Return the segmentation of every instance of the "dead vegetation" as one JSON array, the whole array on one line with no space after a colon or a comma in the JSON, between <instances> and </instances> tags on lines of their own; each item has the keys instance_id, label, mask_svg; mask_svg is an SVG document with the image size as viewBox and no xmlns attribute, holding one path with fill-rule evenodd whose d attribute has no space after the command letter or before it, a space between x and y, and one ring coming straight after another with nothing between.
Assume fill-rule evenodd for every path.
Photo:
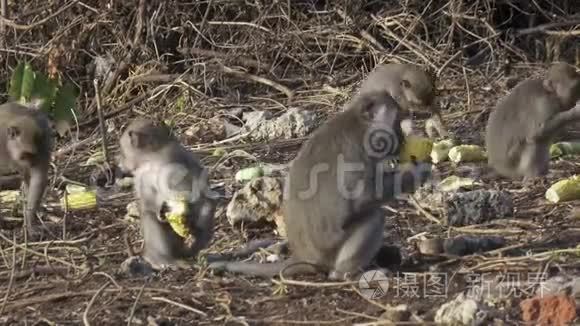
<instances>
[{"instance_id":1,"label":"dead vegetation","mask_svg":"<svg viewBox=\"0 0 580 326\"><path fill-rule=\"evenodd\" d=\"M225 195L218 211L216 235L209 252L240 246L249 239L273 235L270 227L231 228L223 213L234 191L242 186L232 179L238 169L258 162L287 163L304 139L280 139L265 143L251 143L243 136L229 136L223 127L223 120L240 126L240 111L263 110L278 115L293 107L318 112L320 122L337 111L369 70L381 61L421 63L438 74L441 100L449 104L443 114L454 134L465 143L483 144L482 132L490 109L508 90L506 84L540 72L546 62L561 60L577 64L580 59L579 39L580 5L574 1L460 0L404 1L251 1L223 0L191 1L1 0L3 17L0 32L1 90L6 90L11 70L21 61L28 61L37 69L61 74L81 87L77 123L69 135L59 140L48 201L47 223L57 240L23 245L18 219L9 219L0 235L1 321L5 324L63 325L68 324L102 325L162 323L163 318L175 325L208 324L336 324L368 323L379 320L385 304L409 303L419 316L427 318L445 297L432 298L388 295L370 303L361 296L356 285L315 286L211 275L199 264L193 271L165 272L147 280L129 279L117 272L118 266L127 256L126 233L131 247L140 246L139 226L123 219L131 194L104 194L98 210L80 213L64 213L58 206L58 192L68 180L85 183L97 167L84 165L91 154L100 149L102 136L98 124L94 79L100 90L107 140L114 156L120 131L133 116L144 114L168 121L177 131L182 141L198 152L212 172L212 181ZM494 233L508 238L508 247L481 255L468 256L439 263L451 275L487 271L575 271L578 265L576 245L580 239L580 222L568 213L572 204L548 205L543 197L544 188L515 195L515 218L460 228L449 228L432 224L410 205L400 203L388 226L389 241L402 247L406 266L418 283L428 266L415 262L413 244L408 238L422 232L446 235ZM580 172L580 166L572 158L552 163L551 181ZM247 153L220 160L211 155L216 148ZM486 183L487 188L518 189L518 182ZM520 318L516 303L503 303L512 321ZM447 298L466 286L451 280ZM444 174L460 173L460 168L443 163ZM409 288L413 279L404 277L396 288Z\"/></svg>"}]
</instances>

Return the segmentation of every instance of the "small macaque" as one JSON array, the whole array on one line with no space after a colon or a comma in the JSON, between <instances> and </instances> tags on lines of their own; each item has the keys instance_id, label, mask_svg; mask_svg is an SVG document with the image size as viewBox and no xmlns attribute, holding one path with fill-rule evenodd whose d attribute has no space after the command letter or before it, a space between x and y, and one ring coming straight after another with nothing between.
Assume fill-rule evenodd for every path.
<instances>
[{"instance_id":1,"label":"small macaque","mask_svg":"<svg viewBox=\"0 0 580 326\"><path fill-rule=\"evenodd\" d=\"M512 179L523 178L523 183L528 184L545 177L549 171L550 154L549 150L550 146L559 133L568 123L580 120L580 106L575 106L580 97L580 75L573 66L563 63L556 63L551 66L543 79L527 79L518 84L506 97L498 101L495 109L491 112L486 129L486 144L488 160L488 164L501 176Z\"/></svg>"},{"instance_id":2,"label":"small macaque","mask_svg":"<svg viewBox=\"0 0 580 326\"><path fill-rule=\"evenodd\" d=\"M285 275L305 274L323 272L332 280L350 279L367 270L383 246L383 236L385 221L385 212L380 208L384 203L393 200L398 195L411 193L431 177L431 164L410 163L405 170L397 164L406 135L401 127L401 113L398 103L384 90L367 93L352 100L344 110L317 129L303 146L291 164L285 185L283 207L290 258L281 262L264 264L247 262L217 261L210 264L211 269L264 277L273 277L281 272Z\"/></svg>"},{"instance_id":3,"label":"small macaque","mask_svg":"<svg viewBox=\"0 0 580 326\"><path fill-rule=\"evenodd\" d=\"M136 118L124 131L120 140L120 148L119 167L122 172L133 176L136 195L139 205L141 228L144 241L141 257L157 270L172 267L186 267L188 259L195 258L200 251L208 246L213 236L215 202L209 193L207 173L195 156L181 145L166 125L144 118ZM176 201L185 207L185 225L194 239L184 238L173 229L166 216L169 206Z\"/></svg>"},{"instance_id":4,"label":"small macaque","mask_svg":"<svg viewBox=\"0 0 580 326\"><path fill-rule=\"evenodd\" d=\"M37 225L36 214L43 199L48 182L48 173L53 143L53 136L48 117L41 111L31 106L26 106L12 102L0 105L0 174L16 170L23 178L22 187L26 202L24 210L24 225L29 239L34 240L40 239L43 233Z\"/></svg>"},{"instance_id":5,"label":"small macaque","mask_svg":"<svg viewBox=\"0 0 580 326\"><path fill-rule=\"evenodd\" d=\"M432 116L426 121L425 130L429 138L435 138L436 134L440 137L444 138L448 136L448 132L442 120L441 111L440 107L436 102L436 95L435 78L423 69L416 65L408 64L381 64L376 66L362 83L357 96L362 96L369 92L385 90L396 100L402 110L410 112L419 111L426 112L430 112Z\"/></svg>"}]
</instances>

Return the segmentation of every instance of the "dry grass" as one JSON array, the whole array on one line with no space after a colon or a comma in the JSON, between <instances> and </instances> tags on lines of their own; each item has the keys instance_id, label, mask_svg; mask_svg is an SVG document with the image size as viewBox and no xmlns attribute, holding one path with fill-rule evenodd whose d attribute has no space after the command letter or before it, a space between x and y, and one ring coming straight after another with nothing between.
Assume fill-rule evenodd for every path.
<instances>
[{"instance_id":1,"label":"dry grass","mask_svg":"<svg viewBox=\"0 0 580 326\"><path fill-rule=\"evenodd\" d=\"M348 99L366 73L380 61L416 62L438 73L440 97L451 104L443 114L452 132L466 143L482 144L482 130L491 106L508 91L504 85L506 77L524 78L540 72L544 62L558 59L573 62L578 58L578 22L572 23L580 5L572 1L527 1L453 0L411 1L339 1L329 6L323 1L172 1L20 0L8 2L7 16L0 29L0 71L8 77L18 61L28 60L36 69L56 71L82 87L77 126L69 136L59 140L52 179L47 222L54 232L55 241L22 245L19 221L8 223L0 235L0 320L6 324L92 324L96 325L145 324L148 318L165 318L176 325L229 324L344 324L376 322L387 304L409 302L417 314L427 318L444 298L414 298L389 294L370 305L351 284L321 287L208 274L201 263L191 271L165 272L147 280L128 279L116 271L126 256L125 233L132 247L140 246L139 227L122 219L132 194L123 194L102 201L98 211L74 214L62 212L54 204L63 178L88 183L88 175L98 167L82 165L101 144L94 87L94 58L98 56L115 62L110 76L99 81L108 139L114 156L119 132L130 118L143 114L166 120L177 130L182 141L200 154L205 164L211 168L212 182L225 189L211 252L240 245L248 240L273 233L268 227L234 228L227 223L222 207L238 187L231 176L240 168L256 162L246 157L234 157L223 163L210 155L216 147L245 150L260 161L284 163L292 159L303 139L275 140L267 144L250 143L245 137L227 138L214 122L225 117L232 123L240 124L236 110L269 110L278 115L291 106L318 111L321 123ZM450 235L492 233L506 236L512 249L465 257L438 264L450 275L484 271L502 272L576 270L580 223L567 214L570 204L548 205L543 198L543 188L516 196L516 215L513 219L456 229L430 224L412 206L400 203L397 215L389 220L389 241L402 247L407 270L423 276L429 263L413 262L415 251L408 238L421 232ZM580 171L576 160L554 162L550 176L551 181ZM518 189L518 182L486 183L489 188ZM528 28L525 12L534 12L541 27ZM449 294L462 290L466 285L451 278ZM459 168L446 164L441 167L445 174L458 173ZM514 320L519 318L515 303L506 310ZM193 128L196 132L188 138L183 131Z\"/></svg>"}]
</instances>

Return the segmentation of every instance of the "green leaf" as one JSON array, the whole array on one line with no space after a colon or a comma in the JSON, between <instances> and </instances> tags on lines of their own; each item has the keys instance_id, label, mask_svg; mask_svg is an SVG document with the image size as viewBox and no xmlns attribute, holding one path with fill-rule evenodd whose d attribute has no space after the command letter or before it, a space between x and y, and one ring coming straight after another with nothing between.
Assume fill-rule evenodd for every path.
<instances>
[{"instance_id":1,"label":"green leaf","mask_svg":"<svg viewBox=\"0 0 580 326\"><path fill-rule=\"evenodd\" d=\"M25 103L30 101L33 90L34 85L34 81L36 77L36 75L32 68L32 67L29 63L25 63L24 70L22 76L22 82L20 92L20 96L17 100L21 103Z\"/></svg>"},{"instance_id":2,"label":"green leaf","mask_svg":"<svg viewBox=\"0 0 580 326\"><path fill-rule=\"evenodd\" d=\"M38 98L43 100L40 109L48 113L50 112L53 104L55 100L56 95L58 91L58 86L59 82L55 79L49 79L43 74L37 72L31 97L34 98Z\"/></svg>"},{"instance_id":3,"label":"green leaf","mask_svg":"<svg viewBox=\"0 0 580 326\"><path fill-rule=\"evenodd\" d=\"M79 95L79 91L76 86L69 82L67 82L59 89L54 102L53 117L55 121L57 131L62 137L70 127L71 122L74 118L75 112L76 101Z\"/></svg>"},{"instance_id":4,"label":"green leaf","mask_svg":"<svg viewBox=\"0 0 580 326\"><path fill-rule=\"evenodd\" d=\"M10 100L13 101L17 101L20 99L21 95L22 82L24 71L24 63L20 62L13 72L11 78L8 92Z\"/></svg>"}]
</instances>

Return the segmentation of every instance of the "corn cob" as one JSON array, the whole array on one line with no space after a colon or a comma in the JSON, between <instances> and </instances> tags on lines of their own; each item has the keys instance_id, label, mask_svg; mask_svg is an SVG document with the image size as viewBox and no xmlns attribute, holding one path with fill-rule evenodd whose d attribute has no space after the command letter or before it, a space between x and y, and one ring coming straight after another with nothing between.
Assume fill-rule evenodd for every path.
<instances>
[{"instance_id":1,"label":"corn cob","mask_svg":"<svg viewBox=\"0 0 580 326\"><path fill-rule=\"evenodd\" d=\"M486 159L486 154L483 148L479 146L475 145L460 145L454 147L450 150L448 155L450 160L455 163L466 162L473 162L482 161Z\"/></svg>"},{"instance_id":2,"label":"corn cob","mask_svg":"<svg viewBox=\"0 0 580 326\"><path fill-rule=\"evenodd\" d=\"M554 184L547 190L545 195L546 199L554 203L580 199L580 177L574 175L573 177L559 181Z\"/></svg>"},{"instance_id":3,"label":"corn cob","mask_svg":"<svg viewBox=\"0 0 580 326\"><path fill-rule=\"evenodd\" d=\"M448 155L451 148L455 146L455 145L454 141L450 139L446 139L435 143L433 144L433 148L431 152L431 158L433 163L435 164L446 161L449 157Z\"/></svg>"},{"instance_id":4,"label":"corn cob","mask_svg":"<svg viewBox=\"0 0 580 326\"><path fill-rule=\"evenodd\" d=\"M413 160L422 162L428 160L428 159L433 147L433 142L429 139L424 137L414 136L407 136L403 147L400 154L399 158L401 163L408 162Z\"/></svg>"}]
</instances>

